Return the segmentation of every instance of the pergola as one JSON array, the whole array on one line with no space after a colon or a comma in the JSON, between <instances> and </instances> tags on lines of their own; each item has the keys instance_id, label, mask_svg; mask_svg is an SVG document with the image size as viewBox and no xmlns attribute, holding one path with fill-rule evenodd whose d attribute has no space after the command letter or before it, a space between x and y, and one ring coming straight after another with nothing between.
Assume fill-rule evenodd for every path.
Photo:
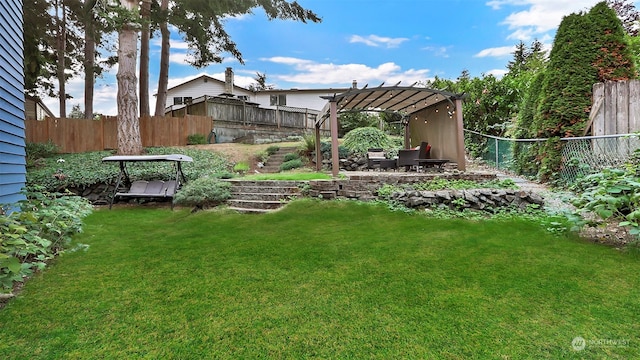
<instances>
[{"instance_id":1,"label":"pergola","mask_svg":"<svg viewBox=\"0 0 640 360\"><path fill-rule=\"evenodd\" d=\"M412 86L399 86L400 84L385 87L384 83L377 87L352 88L342 93L320 97L328 101L316 125L316 167L321 166L320 142L320 126L328 118L330 119L332 166L332 175L337 177L339 169L338 140L338 113L350 111L382 111L397 112L403 116L402 122L405 127L405 148L409 148L423 141L427 141L435 147L437 157L446 158L457 164L459 170L466 170L464 144L462 104L463 94L456 94L441 90Z\"/></svg>"}]
</instances>

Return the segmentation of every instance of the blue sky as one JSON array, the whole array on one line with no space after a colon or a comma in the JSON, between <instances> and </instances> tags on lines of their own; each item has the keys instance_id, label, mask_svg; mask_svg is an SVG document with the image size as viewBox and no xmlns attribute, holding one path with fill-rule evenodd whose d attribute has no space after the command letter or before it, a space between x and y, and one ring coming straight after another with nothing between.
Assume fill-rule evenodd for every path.
<instances>
[{"instance_id":1,"label":"blue sky","mask_svg":"<svg viewBox=\"0 0 640 360\"><path fill-rule=\"evenodd\" d=\"M245 87L254 82L256 72L266 73L268 83L278 88L342 88L350 86L354 79L360 85L376 86L382 83L408 85L436 77L456 79L465 68L473 76L488 74L500 76L506 72L506 64L512 58L513 46L521 40L528 44L536 38L550 48L557 28L563 16L592 7L598 0L318 0L297 0L303 7L312 10L322 18L322 23L307 23L279 20L268 21L261 10L256 10L254 14L226 20L226 28L244 57L244 65L229 57L222 62L199 70L186 64L188 49L176 32L172 33L169 87L203 74L209 75L223 80L225 67L234 68L236 84ZM116 114L115 68L97 82L94 108L96 112L112 115ZM159 40L152 39L150 70L150 93L155 94L157 87ZM78 78L70 82L68 89L73 98L68 101L68 108L75 104L83 104L82 79ZM57 99L44 99L51 110L58 115ZM153 112L156 99L151 99Z\"/></svg>"}]
</instances>

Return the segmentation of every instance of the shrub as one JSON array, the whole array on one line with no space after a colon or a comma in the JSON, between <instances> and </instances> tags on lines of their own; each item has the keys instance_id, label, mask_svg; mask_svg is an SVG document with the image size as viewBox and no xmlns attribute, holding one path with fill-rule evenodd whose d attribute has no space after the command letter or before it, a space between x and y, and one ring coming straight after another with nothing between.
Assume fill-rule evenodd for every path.
<instances>
[{"instance_id":1,"label":"shrub","mask_svg":"<svg viewBox=\"0 0 640 360\"><path fill-rule=\"evenodd\" d=\"M200 208L205 208L214 207L222 203L231 197L230 188L231 190L231 184L212 177L203 177L189 182L182 188L178 191L174 197L174 203L181 206L194 206Z\"/></svg>"},{"instance_id":2,"label":"shrub","mask_svg":"<svg viewBox=\"0 0 640 360\"><path fill-rule=\"evenodd\" d=\"M298 147L299 151L305 156L309 156L315 152L315 135L313 134L307 134L302 137L302 142Z\"/></svg>"},{"instance_id":3,"label":"shrub","mask_svg":"<svg viewBox=\"0 0 640 360\"><path fill-rule=\"evenodd\" d=\"M575 190L582 191L580 195L572 201L577 210L572 219L577 228L584 225L588 222L582 218L582 214L593 212L605 221L613 219L624 220L618 224L629 228L629 233L640 238L640 178L636 173L635 167L631 167L627 170L615 169L605 169L601 172L587 176L576 184Z\"/></svg>"},{"instance_id":4,"label":"shrub","mask_svg":"<svg viewBox=\"0 0 640 360\"><path fill-rule=\"evenodd\" d=\"M268 147L267 147L266 151L269 156L274 154L279 151L280 147L276 145L272 145Z\"/></svg>"},{"instance_id":5,"label":"shrub","mask_svg":"<svg viewBox=\"0 0 640 360\"><path fill-rule=\"evenodd\" d=\"M206 144L208 143L207 138L207 136L203 134L192 134L187 136L187 144L190 145L195 145Z\"/></svg>"},{"instance_id":6,"label":"shrub","mask_svg":"<svg viewBox=\"0 0 640 360\"><path fill-rule=\"evenodd\" d=\"M26 164L28 168L35 166L37 164L37 160L44 158L48 158L53 156L59 153L59 147L50 140L45 143L26 143L25 152L26 150Z\"/></svg>"},{"instance_id":7,"label":"shrub","mask_svg":"<svg viewBox=\"0 0 640 360\"><path fill-rule=\"evenodd\" d=\"M53 158L44 159L43 166L31 169L27 173L27 186L38 185L44 186L45 190L53 192L63 189L76 187L81 188L100 183L114 183L119 173L119 168L117 163L108 164L102 163L101 159L112 154L111 152L103 151L74 154L62 154ZM181 164L187 181L217 173L223 173L231 170L229 162L224 156L217 152L186 148L147 148L147 153L153 155L179 153L192 157L194 161ZM128 170L131 180L169 180L176 174L170 162L144 162L128 164Z\"/></svg>"},{"instance_id":8,"label":"shrub","mask_svg":"<svg viewBox=\"0 0 640 360\"><path fill-rule=\"evenodd\" d=\"M47 192L41 187L34 187L25 193L27 199L18 203L20 210L6 214L0 211L0 292L11 291L14 283L21 281L36 270L42 270L46 265L46 261L51 259L56 255L65 251L70 244L72 235L82 231L82 219L91 213L91 206L87 200L80 197Z\"/></svg>"},{"instance_id":9,"label":"shrub","mask_svg":"<svg viewBox=\"0 0 640 360\"><path fill-rule=\"evenodd\" d=\"M284 162L290 161L292 160L299 159L300 157L300 155L296 153L288 153L290 154L286 154L284 158Z\"/></svg>"},{"instance_id":10,"label":"shrub","mask_svg":"<svg viewBox=\"0 0 640 360\"><path fill-rule=\"evenodd\" d=\"M360 154L365 154L369 148L378 148L389 149L394 148L393 142L387 134L376 128L368 127L354 129L344 136L343 145L352 152Z\"/></svg>"},{"instance_id":11,"label":"shrub","mask_svg":"<svg viewBox=\"0 0 640 360\"><path fill-rule=\"evenodd\" d=\"M284 162L280 165L280 170L283 171L289 170L302 167L304 165L303 164L302 160L298 158L299 159L295 159Z\"/></svg>"},{"instance_id":12,"label":"shrub","mask_svg":"<svg viewBox=\"0 0 640 360\"><path fill-rule=\"evenodd\" d=\"M321 145L321 151L323 158L331 158L331 143L326 142L322 142ZM346 158L350 155L351 151L344 146L340 145L338 148L339 158Z\"/></svg>"},{"instance_id":13,"label":"shrub","mask_svg":"<svg viewBox=\"0 0 640 360\"><path fill-rule=\"evenodd\" d=\"M269 156L268 152L266 150L258 152L255 156L256 160L263 163L267 161Z\"/></svg>"}]
</instances>

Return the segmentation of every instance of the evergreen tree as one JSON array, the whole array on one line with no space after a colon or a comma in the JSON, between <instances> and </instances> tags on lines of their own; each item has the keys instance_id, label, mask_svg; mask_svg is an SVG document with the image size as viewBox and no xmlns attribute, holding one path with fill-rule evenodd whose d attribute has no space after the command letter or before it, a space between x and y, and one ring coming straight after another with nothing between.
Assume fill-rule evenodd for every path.
<instances>
[{"instance_id":1,"label":"evergreen tree","mask_svg":"<svg viewBox=\"0 0 640 360\"><path fill-rule=\"evenodd\" d=\"M615 12L604 2L600 2L589 11L588 16L594 25L592 42L593 46L598 49L593 65L598 71L598 81L603 82L607 80L626 80L635 77L635 69L630 50L624 38L625 32Z\"/></svg>"}]
</instances>

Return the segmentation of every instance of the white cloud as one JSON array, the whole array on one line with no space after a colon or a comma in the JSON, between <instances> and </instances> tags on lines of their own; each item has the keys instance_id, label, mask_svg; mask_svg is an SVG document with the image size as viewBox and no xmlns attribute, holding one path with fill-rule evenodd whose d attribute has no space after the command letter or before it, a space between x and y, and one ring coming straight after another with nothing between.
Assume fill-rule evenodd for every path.
<instances>
[{"instance_id":1,"label":"white cloud","mask_svg":"<svg viewBox=\"0 0 640 360\"><path fill-rule=\"evenodd\" d=\"M362 64L345 64L319 63L309 60L293 58L274 57L264 60L289 65L293 68L291 74L271 74L271 77L283 81L301 84L317 84L347 86L355 79L361 84L371 83L371 85L377 85L382 82L391 83L395 84L401 80L406 86L418 81L424 81L429 73L429 69L414 69L402 70L400 66L392 62L383 63L376 67L372 67Z\"/></svg>"},{"instance_id":2,"label":"white cloud","mask_svg":"<svg viewBox=\"0 0 640 360\"><path fill-rule=\"evenodd\" d=\"M448 47L442 46L428 46L423 48L423 50L430 52L433 56L445 58L449 58L448 49Z\"/></svg>"},{"instance_id":3,"label":"white cloud","mask_svg":"<svg viewBox=\"0 0 640 360\"><path fill-rule=\"evenodd\" d=\"M352 35L349 39L349 43L363 43L366 45L374 47L384 46L387 48L396 48L404 42L410 40L407 38L397 38L383 37L375 35L370 35L365 37L358 35Z\"/></svg>"},{"instance_id":4,"label":"white cloud","mask_svg":"<svg viewBox=\"0 0 640 360\"><path fill-rule=\"evenodd\" d=\"M504 69L493 69L485 73L488 75L492 75L495 77L499 79L503 77L504 75L508 73L508 71Z\"/></svg>"},{"instance_id":5,"label":"white cloud","mask_svg":"<svg viewBox=\"0 0 640 360\"><path fill-rule=\"evenodd\" d=\"M506 47L501 47L489 48L485 49L474 55L474 57L502 57L511 55L515 50L515 46L504 46Z\"/></svg>"},{"instance_id":6,"label":"white cloud","mask_svg":"<svg viewBox=\"0 0 640 360\"><path fill-rule=\"evenodd\" d=\"M587 10L598 2L597 0L576 0L568 1L546 0L496 0L487 2L487 5L497 10L507 6L512 6L529 7L524 10L514 12L508 15L502 23L514 32L507 38L524 40L530 40L532 36L542 35L549 31L556 29L564 16L577 12ZM523 36L529 37L526 39Z\"/></svg>"}]
</instances>

